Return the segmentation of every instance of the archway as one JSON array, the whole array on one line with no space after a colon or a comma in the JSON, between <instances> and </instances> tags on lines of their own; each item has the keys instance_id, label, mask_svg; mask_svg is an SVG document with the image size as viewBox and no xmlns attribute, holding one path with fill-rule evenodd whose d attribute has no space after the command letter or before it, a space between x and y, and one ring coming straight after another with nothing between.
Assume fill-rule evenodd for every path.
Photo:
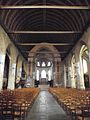
<instances>
[{"instance_id":1,"label":"archway","mask_svg":"<svg viewBox=\"0 0 90 120\"><path fill-rule=\"evenodd\" d=\"M80 59L81 71L83 79L82 77L83 81L84 79L84 84L85 88L89 88L89 82L88 69L88 60L89 62L88 54L88 49L86 45L83 45L80 51Z\"/></svg>"},{"instance_id":2,"label":"archway","mask_svg":"<svg viewBox=\"0 0 90 120\"><path fill-rule=\"evenodd\" d=\"M52 74L51 73L51 78L50 78L53 82L54 80L54 85L56 84L59 79L61 74L60 75L60 70L57 69L57 65L59 69L60 68L60 63L61 59L60 54L56 48L54 46L47 43L39 43L41 44L37 45L34 47L32 49L29 53L29 57L28 60L30 64L29 63L30 69L30 75L33 79L33 80L37 81L36 71L39 70L39 81L41 77L41 71L44 70L46 71L47 80L48 82L48 74L49 76L48 72L50 70ZM57 64L58 62L59 64ZM37 83L36 81L35 83Z\"/></svg>"}]
</instances>

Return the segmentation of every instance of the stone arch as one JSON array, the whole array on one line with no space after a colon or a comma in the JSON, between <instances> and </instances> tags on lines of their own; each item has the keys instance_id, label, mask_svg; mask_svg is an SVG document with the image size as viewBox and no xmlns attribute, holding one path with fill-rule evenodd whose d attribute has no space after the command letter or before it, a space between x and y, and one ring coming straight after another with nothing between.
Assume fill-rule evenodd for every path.
<instances>
[{"instance_id":1,"label":"stone arch","mask_svg":"<svg viewBox=\"0 0 90 120\"><path fill-rule=\"evenodd\" d=\"M52 52L55 58L56 56L57 55L53 53L56 53L58 53L59 58L60 57L60 55L58 51L55 47L47 43L39 43L41 44L37 45L34 47L32 49L29 53L29 56L34 56L34 54L38 51L43 48L45 48L50 51ZM61 58L58 59L60 59L61 62Z\"/></svg>"},{"instance_id":2,"label":"stone arch","mask_svg":"<svg viewBox=\"0 0 90 120\"><path fill-rule=\"evenodd\" d=\"M81 70L80 68L81 74L83 76L81 76L84 83L85 88L88 88L89 86L89 81L88 68L89 57L88 54L88 49L86 45L82 45L80 52L80 66Z\"/></svg>"},{"instance_id":3,"label":"stone arch","mask_svg":"<svg viewBox=\"0 0 90 120\"><path fill-rule=\"evenodd\" d=\"M59 83L59 77L60 79L59 75L60 77L59 73L60 69L60 65L61 59L59 51L53 46L51 44L47 43L39 43L41 44L37 45L34 47L32 49L29 53L29 57L31 58L28 58L28 60L30 63L30 70L31 74L30 72L31 76L35 76L33 74L34 72L32 68L33 68L33 62L35 58L35 57L39 51L40 52L41 52L45 50L46 53L47 51L47 57L48 59L48 54L51 55L54 63L53 65L54 65L52 70L53 74L53 75L52 79L58 81L55 83ZM59 67L59 71L58 69Z\"/></svg>"}]
</instances>

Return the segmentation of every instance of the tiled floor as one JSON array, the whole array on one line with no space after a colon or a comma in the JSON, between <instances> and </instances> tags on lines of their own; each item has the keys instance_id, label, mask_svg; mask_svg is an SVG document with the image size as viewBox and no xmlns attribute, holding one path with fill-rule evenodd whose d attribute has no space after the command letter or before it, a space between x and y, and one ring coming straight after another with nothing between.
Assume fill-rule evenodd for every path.
<instances>
[{"instance_id":1,"label":"tiled floor","mask_svg":"<svg viewBox=\"0 0 90 120\"><path fill-rule=\"evenodd\" d=\"M53 97L48 91L41 91L39 95L36 100L27 116L26 120L67 120L66 114L60 106Z\"/></svg>"}]
</instances>

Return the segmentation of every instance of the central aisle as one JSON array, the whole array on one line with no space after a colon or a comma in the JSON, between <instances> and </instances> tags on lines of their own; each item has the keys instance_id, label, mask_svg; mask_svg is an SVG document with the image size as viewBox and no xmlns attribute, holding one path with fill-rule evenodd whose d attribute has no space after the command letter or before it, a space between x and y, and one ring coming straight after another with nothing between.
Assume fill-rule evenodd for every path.
<instances>
[{"instance_id":1,"label":"central aisle","mask_svg":"<svg viewBox=\"0 0 90 120\"><path fill-rule=\"evenodd\" d=\"M56 101L52 95L47 91L41 91L35 102L32 107L29 113L28 114L27 119L25 120L67 120L66 115L66 114L60 106Z\"/></svg>"}]
</instances>

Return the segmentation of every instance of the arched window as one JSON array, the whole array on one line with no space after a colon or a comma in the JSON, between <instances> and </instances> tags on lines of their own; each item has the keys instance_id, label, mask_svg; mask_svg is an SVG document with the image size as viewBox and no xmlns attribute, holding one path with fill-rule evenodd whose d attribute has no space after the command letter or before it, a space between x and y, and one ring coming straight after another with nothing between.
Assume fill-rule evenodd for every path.
<instances>
[{"instance_id":1,"label":"arched window","mask_svg":"<svg viewBox=\"0 0 90 120\"><path fill-rule=\"evenodd\" d=\"M41 74L41 78L46 78L46 71L44 70L42 70Z\"/></svg>"},{"instance_id":2,"label":"arched window","mask_svg":"<svg viewBox=\"0 0 90 120\"><path fill-rule=\"evenodd\" d=\"M42 62L42 67L45 67L46 66L45 62Z\"/></svg>"},{"instance_id":3,"label":"arched window","mask_svg":"<svg viewBox=\"0 0 90 120\"><path fill-rule=\"evenodd\" d=\"M37 62L37 66L40 66L40 62Z\"/></svg>"},{"instance_id":4,"label":"arched window","mask_svg":"<svg viewBox=\"0 0 90 120\"><path fill-rule=\"evenodd\" d=\"M50 66L51 65L50 60L47 65L48 66Z\"/></svg>"}]
</instances>

